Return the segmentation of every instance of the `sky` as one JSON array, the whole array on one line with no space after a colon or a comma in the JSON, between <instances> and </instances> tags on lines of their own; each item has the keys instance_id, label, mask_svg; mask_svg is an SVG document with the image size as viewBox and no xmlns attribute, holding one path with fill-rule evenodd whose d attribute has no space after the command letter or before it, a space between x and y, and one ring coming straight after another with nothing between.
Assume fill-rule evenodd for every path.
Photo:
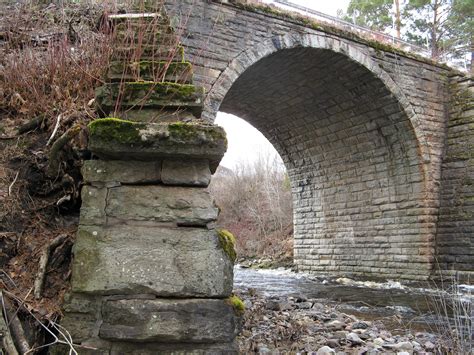
<instances>
[{"instance_id":1,"label":"sky","mask_svg":"<svg viewBox=\"0 0 474 355\"><path fill-rule=\"evenodd\" d=\"M222 160L221 165L234 170L236 166L242 163L250 163L254 161L262 154L267 154L272 159L279 156L273 147L262 134L247 122L235 116L219 112L215 122L226 130L229 144L227 152ZM336 17L337 9L346 9L350 0L291 0L292 2ZM269 0L265 0L265 2L272 2Z\"/></svg>"}]
</instances>

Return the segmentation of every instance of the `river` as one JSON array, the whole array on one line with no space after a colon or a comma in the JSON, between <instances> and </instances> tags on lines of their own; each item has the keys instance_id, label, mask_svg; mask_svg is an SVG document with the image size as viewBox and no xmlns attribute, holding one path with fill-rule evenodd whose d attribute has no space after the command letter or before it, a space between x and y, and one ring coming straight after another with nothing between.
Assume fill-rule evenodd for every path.
<instances>
[{"instance_id":1,"label":"river","mask_svg":"<svg viewBox=\"0 0 474 355\"><path fill-rule=\"evenodd\" d=\"M393 330L401 323L411 322L413 330L425 331L431 329L439 318L439 308L444 300L453 298L453 296L432 287L433 285L427 283L409 287L394 281L389 281L384 283L368 282L360 282L345 278L337 279L327 279L290 271L285 269L273 269L261 270L242 267L238 264L234 270L234 288L236 292L250 288L269 297L297 297L302 295L308 298L337 303L339 310L361 317L367 320L383 319L387 326ZM454 300L467 306L472 317L473 286L457 285Z\"/></svg>"}]
</instances>

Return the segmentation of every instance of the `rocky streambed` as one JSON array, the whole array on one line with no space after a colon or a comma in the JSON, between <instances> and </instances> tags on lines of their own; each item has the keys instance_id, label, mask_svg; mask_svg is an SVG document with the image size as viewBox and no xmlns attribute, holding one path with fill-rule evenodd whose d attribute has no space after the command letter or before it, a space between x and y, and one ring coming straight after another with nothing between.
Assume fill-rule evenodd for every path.
<instances>
[{"instance_id":1,"label":"rocky streambed","mask_svg":"<svg viewBox=\"0 0 474 355\"><path fill-rule=\"evenodd\" d=\"M454 344L459 338L453 337L445 322L444 315L435 313L436 300L430 303L436 293L434 290L407 287L395 282L382 284L372 283L360 283L348 279L330 280L318 279L284 270L262 270L244 269L237 266L235 270L234 290L243 299L246 306L241 335L238 340L241 353L344 354L469 354L472 349L472 335L470 344ZM472 299L469 291L462 296L469 306L470 319L466 320L468 324L472 324ZM469 336L461 337L464 342L469 341Z\"/></svg>"}]
</instances>

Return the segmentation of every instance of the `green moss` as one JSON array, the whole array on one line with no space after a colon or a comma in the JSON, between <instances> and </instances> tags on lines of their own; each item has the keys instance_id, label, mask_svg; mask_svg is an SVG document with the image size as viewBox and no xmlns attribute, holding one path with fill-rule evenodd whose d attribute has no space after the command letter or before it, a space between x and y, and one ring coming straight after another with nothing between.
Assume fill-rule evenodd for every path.
<instances>
[{"instance_id":1,"label":"green moss","mask_svg":"<svg viewBox=\"0 0 474 355\"><path fill-rule=\"evenodd\" d=\"M168 128L171 135L176 138L182 140L188 140L194 138L204 134L214 142L218 142L224 140L226 145L227 145L226 135L224 130L220 127L211 125L207 126L200 124L197 125L192 123L180 122L175 122L169 124Z\"/></svg>"},{"instance_id":2,"label":"green moss","mask_svg":"<svg viewBox=\"0 0 474 355\"><path fill-rule=\"evenodd\" d=\"M218 234L219 240L221 246L224 251L229 257L232 262L235 262L237 255L235 249L235 242L236 242L235 238L231 232L227 230L223 229L217 230Z\"/></svg>"},{"instance_id":3,"label":"green moss","mask_svg":"<svg viewBox=\"0 0 474 355\"><path fill-rule=\"evenodd\" d=\"M245 310L245 306L243 302L240 298L235 295L233 295L226 299L227 303L233 307L235 313L240 316L241 315L243 314Z\"/></svg>"},{"instance_id":4,"label":"green moss","mask_svg":"<svg viewBox=\"0 0 474 355\"><path fill-rule=\"evenodd\" d=\"M148 91L152 90L155 94L160 95L176 97L187 97L192 95L198 91L197 87L191 84L183 84L168 82L158 82L145 81L141 82L130 82L124 83L124 90L144 90Z\"/></svg>"},{"instance_id":5,"label":"green moss","mask_svg":"<svg viewBox=\"0 0 474 355\"><path fill-rule=\"evenodd\" d=\"M90 135L95 136L105 141L113 141L125 144L128 144L140 141L139 130L144 124L123 120L116 118L105 118L103 119L98 119L91 122L88 126Z\"/></svg>"}]
</instances>

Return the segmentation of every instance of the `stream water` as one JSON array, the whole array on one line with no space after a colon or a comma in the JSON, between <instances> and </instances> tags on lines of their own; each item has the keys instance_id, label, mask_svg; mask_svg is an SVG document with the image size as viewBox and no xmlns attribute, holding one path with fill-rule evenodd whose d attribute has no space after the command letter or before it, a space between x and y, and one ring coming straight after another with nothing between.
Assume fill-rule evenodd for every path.
<instances>
[{"instance_id":1,"label":"stream water","mask_svg":"<svg viewBox=\"0 0 474 355\"><path fill-rule=\"evenodd\" d=\"M292 297L303 295L307 298L327 301L336 303L339 310L369 320L383 319L384 324L394 330L402 324L405 328L408 323L414 331L432 331L438 318L436 314L440 313L437 309L444 300L443 293L438 290L430 288L430 284L409 287L396 282L377 283L373 282L359 282L348 279L326 279L290 271L285 269L267 270L260 270L242 267L238 264L234 270L234 287L236 291L252 288L268 297ZM474 299L472 286L462 286L457 289L457 298L468 303L471 310Z\"/></svg>"}]
</instances>

